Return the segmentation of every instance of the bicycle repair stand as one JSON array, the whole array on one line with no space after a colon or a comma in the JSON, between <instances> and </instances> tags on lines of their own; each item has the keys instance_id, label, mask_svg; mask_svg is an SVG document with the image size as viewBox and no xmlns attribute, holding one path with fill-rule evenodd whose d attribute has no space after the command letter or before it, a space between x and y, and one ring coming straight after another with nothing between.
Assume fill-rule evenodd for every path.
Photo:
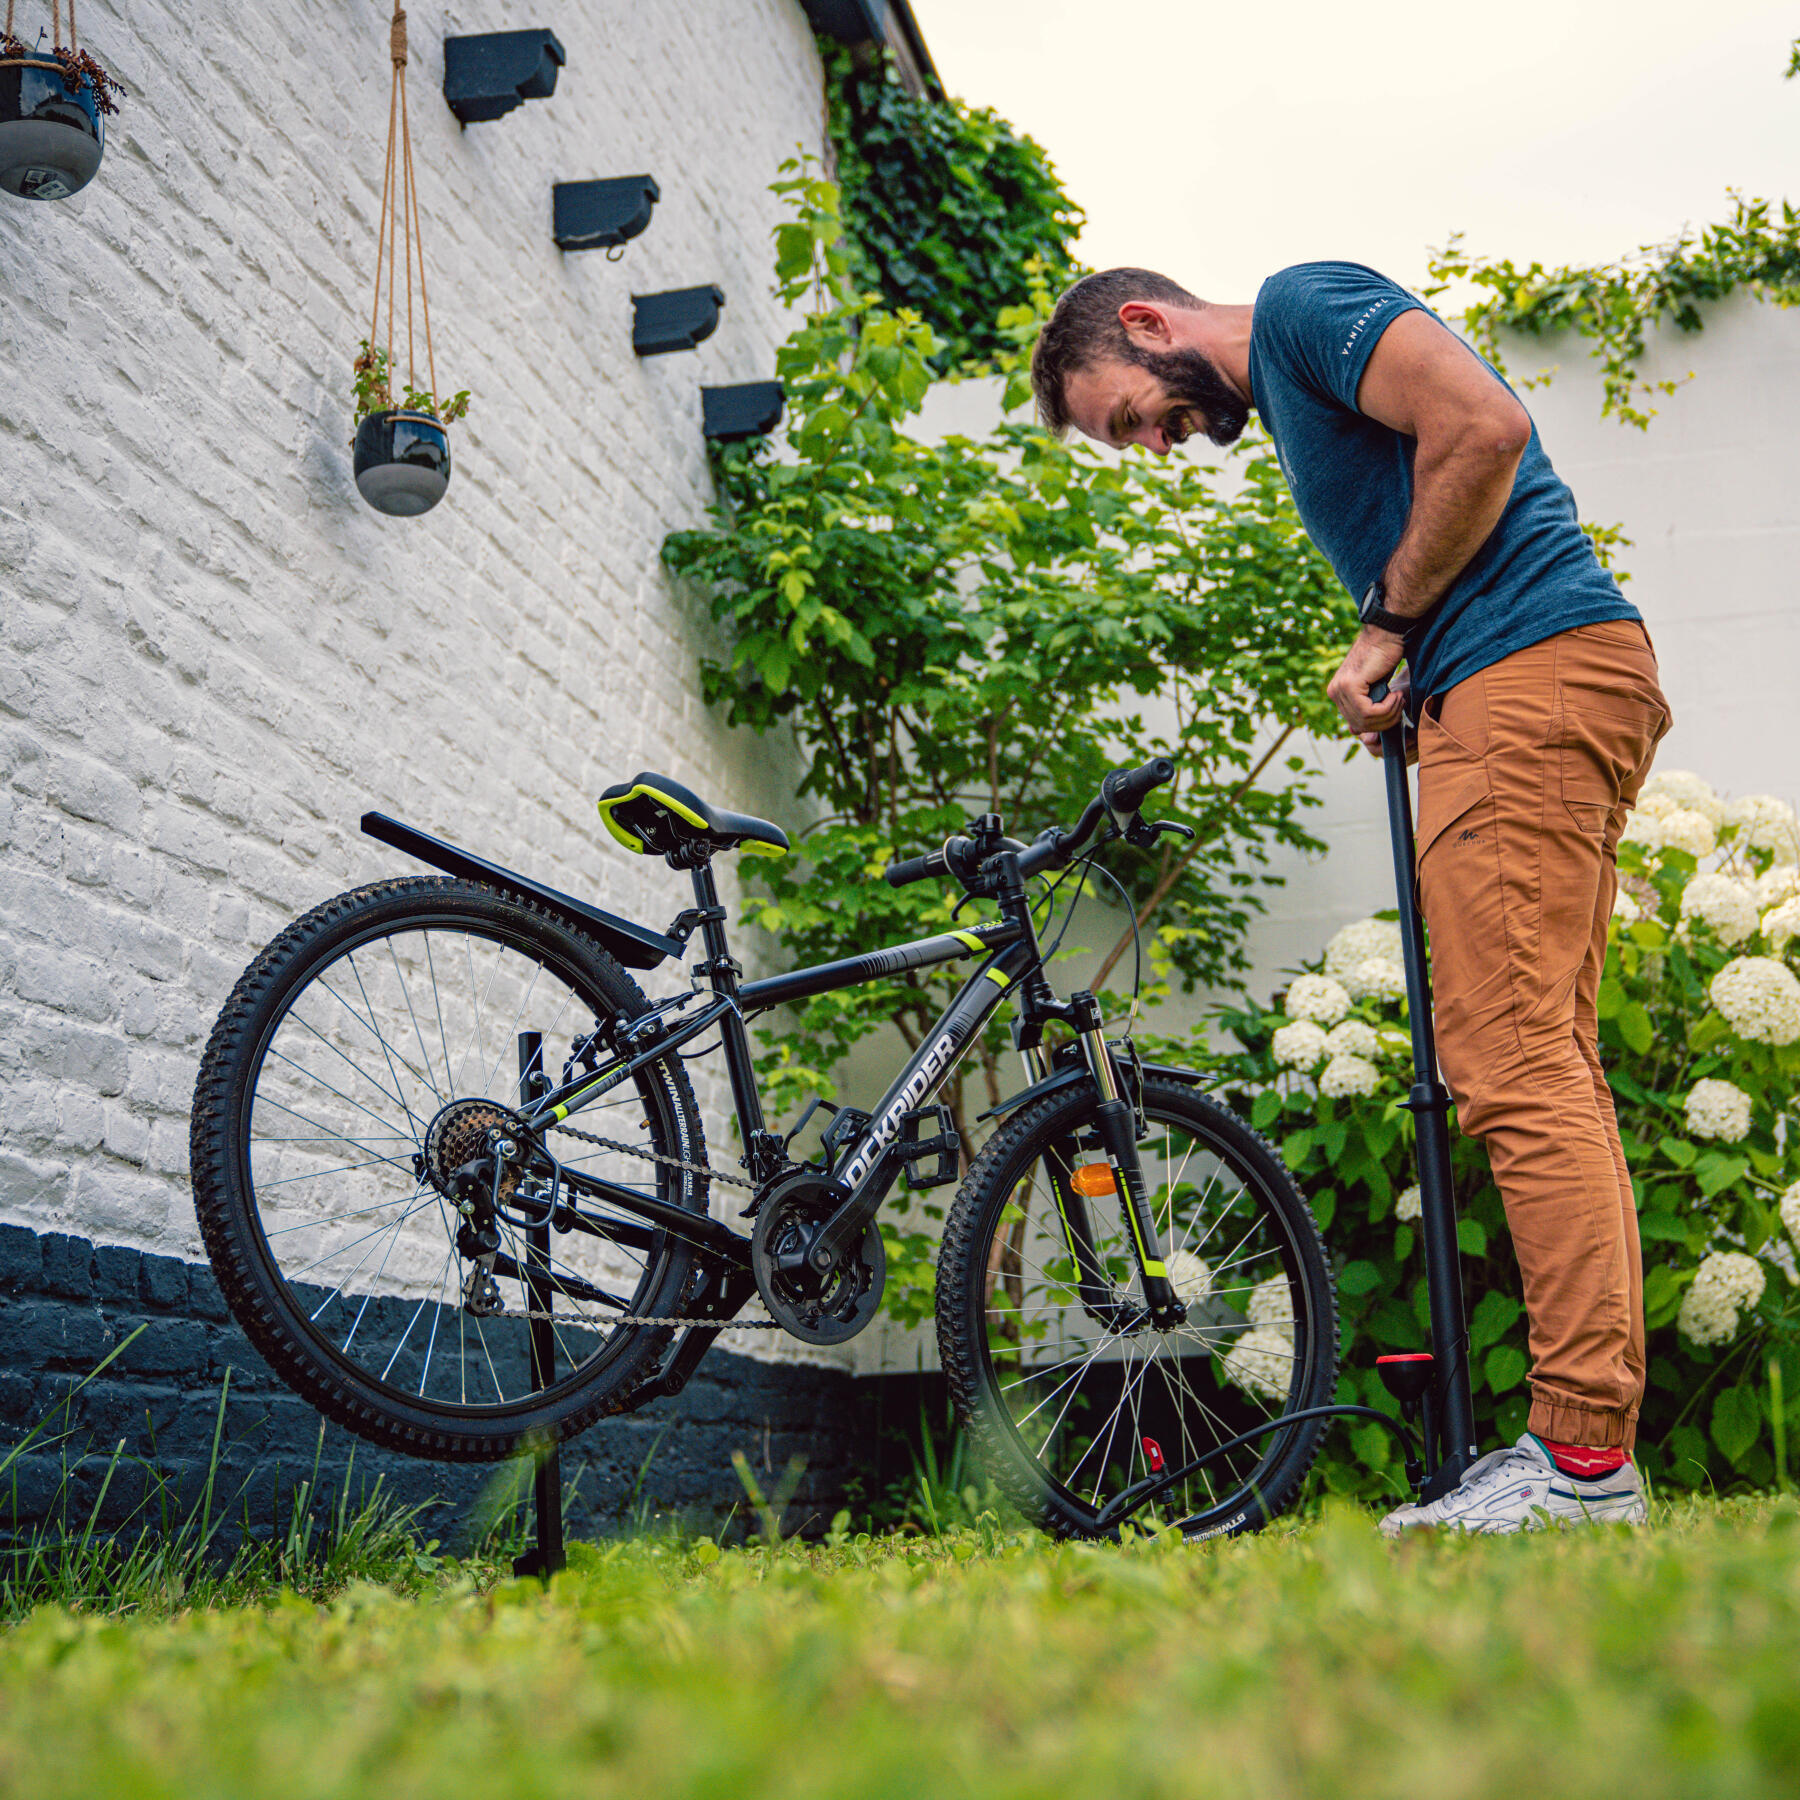
<instances>
[{"instance_id":1,"label":"bicycle repair stand","mask_svg":"<svg viewBox=\"0 0 1800 1800\"><path fill-rule=\"evenodd\" d=\"M1380 734L1406 981L1414 1080L1405 1107L1414 1117L1420 1196L1420 1231L1425 1255L1432 1352L1377 1357L1377 1368L1385 1387L1401 1404L1404 1418L1421 1420L1423 1486L1419 1498L1427 1502L1456 1487L1476 1454L1466 1320L1462 1291L1447 1116L1452 1099L1438 1075L1430 982L1423 925L1416 899L1416 867L1403 712L1400 721Z\"/></svg>"},{"instance_id":2,"label":"bicycle repair stand","mask_svg":"<svg viewBox=\"0 0 1800 1800\"><path fill-rule=\"evenodd\" d=\"M535 1545L513 1561L514 1576L536 1575L545 1580L566 1567L562 1514L563 1498L559 1443L538 1454L534 1473ZM532 1392L549 1388L555 1378L555 1337L551 1318L553 1291L548 1279L551 1228L548 1218L527 1229L526 1265L532 1318L529 1325ZM551 1087L543 1071L542 1033L528 1030L517 1035L520 1106L527 1107Z\"/></svg>"}]
</instances>

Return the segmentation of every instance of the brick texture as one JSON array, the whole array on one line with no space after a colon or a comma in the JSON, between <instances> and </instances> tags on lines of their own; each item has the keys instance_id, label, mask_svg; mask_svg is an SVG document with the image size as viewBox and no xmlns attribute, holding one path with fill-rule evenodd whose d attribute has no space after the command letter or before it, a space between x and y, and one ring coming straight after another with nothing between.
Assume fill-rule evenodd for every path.
<instances>
[{"instance_id":1,"label":"brick texture","mask_svg":"<svg viewBox=\"0 0 1800 1800\"><path fill-rule=\"evenodd\" d=\"M227 1316L209 1268L120 1246L0 1224L0 1446L11 1446L42 1419L50 1424L8 1473L0 1531L58 1519L85 1523L120 1445L124 1450L107 1489L101 1522L130 1533L150 1521L143 1502L157 1491L150 1468L184 1506L200 1494L218 1431L222 1432L216 1494L238 1530L280 1527L302 1479L327 1506L340 1489L367 1495L377 1479L402 1504L430 1502L423 1529L448 1544L465 1546L530 1479L521 1468L439 1467L385 1454L335 1428L283 1388ZM673 1516L716 1528L747 1511L730 1455L742 1450L767 1492L797 1455L805 1465L786 1523L796 1530L822 1530L840 1505L866 1503L875 1464L874 1413L850 1401L851 1376L834 1369L773 1367L715 1348L683 1394L591 1428L562 1452L569 1527L578 1535L601 1535L625 1521ZM81 1385L97 1364L141 1326L141 1334L96 1379Z\"/></svg>"},{"instance_id":2,"label":"brick texture","mask_svg":"<svg viewBox=\"0 0 1800 1800\"><path fill-rule=\"evenodd\" d=\"M554 97L461 132L441 99L442 36L540 20L459 1L412 13L411 112L441 391L473 390L448 498L424 519L384 519L360 501L350 471L350 364L368 320L389 80L384 0L267 0L253 10L152 0L86 0L82 36L128 87L99 177L73 202L0 207L0 592L0 1217L41 1233L43 1294L84 1303L97 1266L64 1248L71 1237L148 1253L161 1281L201 1256L185 1171L187 1114L200 1047L224 996L256 948L299 912L349 885L411 867L358 835L357 817L374 806L658 926L689 900L685 879L609 845L592 812L598 789L645 766L663 769L732 807L793 819L793 775L780 746L731 736L699 699L697 662L716 643L702 605L674 588L658 558L667 531L702 522L711 491L700 424L700 384L767 377L786 324L771 294L772 179L797 146L823 149L822 74L798 0L703 0L681 6L566 0L542 15L568 51ZM657 177L664 199L622 261L559 254L550 241L552 182L643 171ZM631 351L632 294L713 281L728 295L719 332L696 352L639 361ZM713 1141L726 1135L718 1071L694 1064ZM195 1371L198 1349L173 1330L143 1352ZM173 1291L137 1299L179 1315Z\"/></svg>"}]
</instances>

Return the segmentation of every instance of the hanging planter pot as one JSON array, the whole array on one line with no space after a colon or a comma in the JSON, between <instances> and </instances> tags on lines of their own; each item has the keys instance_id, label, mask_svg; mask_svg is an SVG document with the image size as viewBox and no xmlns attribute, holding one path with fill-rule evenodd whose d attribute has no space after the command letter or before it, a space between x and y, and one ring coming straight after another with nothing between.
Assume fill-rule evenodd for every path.
<instances>
[{"instance_id":1,"label":"hanging planter pot","mask_svg":"<svg viewBox=\"0 0 1800 1800\"><path fill-rule=\"evenodd\" d=\"M14 5L8 4L5 30L0 33L0 189L23 199L62 200L83 189L97 172L104 152L104 118L118 110L114 97L120 90L105 69L75 43L73 8L71 3L68 46L62 44L61 0L53 8L54 48L31 47L13 33Z\"/></svg>"},{"instance_id":2,"label":"hanging planter pot","mask_svg":"<svg viewBox=\"0 0 1800 1800\"><path fill-rule=\"evenodd\" d=\"M447 490L452 466L447 430L441 422L427 413L390 410L368 415L359 424L354 445L354 476L361 495L376 510L390 516L416 516L432 509Z\"/></svg>"},{"instance_id":3,"label":"hanging planter pot","mask_svg":"<svg viewBox=\"0 0 1800 1800\"><path fill-rule=\"evenodd\" d=\"M355 426L353 472L359 492L374 509L390 516L413 517L433 509L448 488L452 463L447 426L466 414L470 396L466 389L439 404L406 107L406 15L396 0L390 35L393 87L381 214L372 323L354 365ZM402 282L405 290L406 380L397 400L393 392L396 292ZM416 277L429 385L418 386L415 359L413 290ZM386 297L386 341L380 336ZM396 258L403 264L397 279Z\"/></svg>"}]
</instances>

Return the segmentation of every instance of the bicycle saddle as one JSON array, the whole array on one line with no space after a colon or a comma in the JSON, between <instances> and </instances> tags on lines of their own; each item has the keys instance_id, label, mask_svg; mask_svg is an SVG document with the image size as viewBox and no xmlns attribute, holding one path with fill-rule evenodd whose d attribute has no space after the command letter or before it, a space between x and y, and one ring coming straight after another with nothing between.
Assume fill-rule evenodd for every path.
<instances>
[{"instance_id":1,"label":"bicycle saddle","mask_svg":"<svg viewBox=\"0 0 1800 1800\"><path fill-rule=\"evenodd\" d=\"M791 847L785 833L771 822L712 806L686 787L661 774L647 771L605 790L596 803L604 825L614 840L635 853L671 856L701 850L708 854L740 847L745 853L779 857Z\"/></svg>"}]
</instances>

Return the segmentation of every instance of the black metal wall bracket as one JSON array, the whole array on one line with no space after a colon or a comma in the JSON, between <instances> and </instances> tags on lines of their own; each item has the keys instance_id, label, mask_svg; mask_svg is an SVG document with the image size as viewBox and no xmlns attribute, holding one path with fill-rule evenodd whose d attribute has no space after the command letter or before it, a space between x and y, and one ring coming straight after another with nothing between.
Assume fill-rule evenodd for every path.
<instances>
[{"instance_id":1,"label":"black metal wall bracket","mask_svg":"<svg viewBox=\"0 0 1800 1800\"><path fill-rule=\"evenodd\" d=\"M702 387L703 431L708 439L725 443L741 441L768 434L780 423L784 405L784 388L780 381L772 380L722 387Z\"/></svg>"},{"instance_id":2,"label":"black metal wall bracket","mask_svg":"<svg viewBox=\"0 0 1800 1800\"><path fill-rule=\"evenodd\" d=\"M639 357L692 349L714 333L725 297L721 289L712 283L701 286L646 295L634 295L633 349Z\"/></svg>"},{"instance_id":3,"label":"black metal wall bracket","mask_svg":"<svg viewBox=\"0 0 1800 1800\"><path fill-rule=\"evenodd\" d=\"M661 194L655 179L646 174L593 181L558 183L553 187L553 239L563 252L615 248L644 231L650 223L653 209Z\"/></svg>"},{"instance_id":4,"label":"black metal wall bracket","mask_svg":"<svg viewBox=\"0 0 1800 1800\"><path fill-rule=\"evenodd\" d=\"M528 99L546 99L554 93L558 72L566 60L565 50L549 29L537 28L444 39L444 94L449 107L464 127L471 123L495 121Z\"/></svg>"}]
</instances>

